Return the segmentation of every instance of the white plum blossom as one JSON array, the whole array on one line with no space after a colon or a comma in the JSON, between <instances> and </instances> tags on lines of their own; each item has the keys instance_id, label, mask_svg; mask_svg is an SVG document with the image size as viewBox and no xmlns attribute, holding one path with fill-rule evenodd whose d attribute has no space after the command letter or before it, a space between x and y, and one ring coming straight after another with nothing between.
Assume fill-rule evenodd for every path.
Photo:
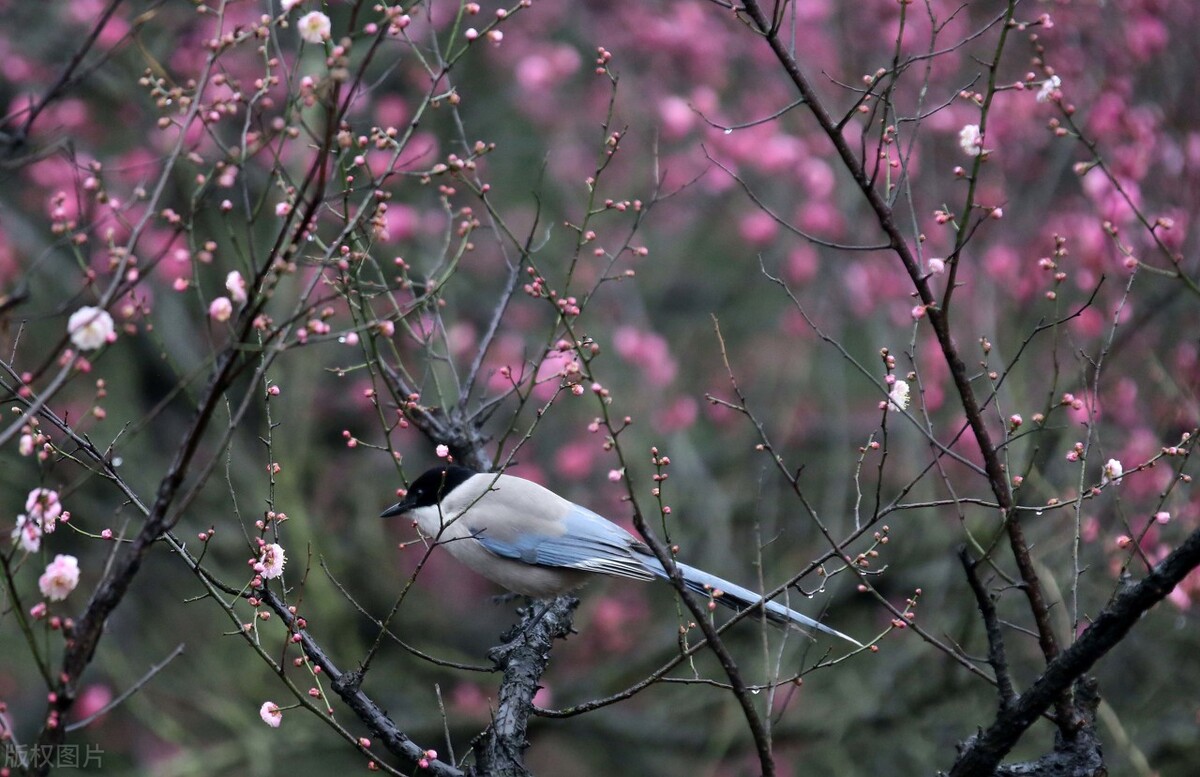
<instances>
[{"instance_id":1,"label":"white plum blossom","mask_svg":"<svg viewBox=\"0 0 1200 777\"><path fill-rule=\"evenodd\" d=\"M1103 467L1102 480L1102 485L1111 482L1119 485L1123 475L1123 467L1121 462L1114 458L1108 460Z\"/></svg>"},{"instance_id":2,"label":"white plum blossom","mask_svg":"<svg viewBox=\"0 0 1200 777\"><path fill-rule=\"evenodd\" d=\"M262 556L254 568L264 579L273 579L281 576L286 562L286 555L284 550L279 544L267 544L262 549Z\"/></svg>"},{"instance_id":3,"label":"white plum blossom","mask_svg":"<svg viewBox=\"0 0 1200 777\"><path fill-rule=\"evenodd\" d=\"M284 13L288 13L303 2L303 0L281 0L281 7Z\"/></svg>"},{"instance_id":4,"label":"white plum blossom","mask_svg":"<svg viewBox=\"0 0 1200 777\"><path fill-rule=\"evenodd\" d=\"M1045 80L1036 95L1037 102L1044 103L1050 100L1061 86L1062 82L1060 76L1054 75Z\"/></svg>"},{"instance_id":5,"label":"white plum blossom","mask_svg":"<svg viewBox=\"0 0 1200 777\"><path fill-rule=\"evenodd\" d=\"M83 306L70 316L67 329L71 339L75 346L82 351L97 349L115 339L115 331L113 319L108 312L100 308L88 306Z\"/></svg>"},{"instance_id":6,"label":"white plum blossom","mask_svg":"<svg viewBox=\"0 0 1200 777\"><path fill-rule=\"evenodd\" d=\"M904 411L907 408L910 397L910 388L908 383L903 380L896 380L889 394L889 398L892 409Z\"/></svg>"},{"instance_id":7,"label":"white plum blossom","mask_svg":"<svg viewBox=\"0 0 1200 777\"><path fill-rule=\"evenodd\" d=\"M38 582L40 590L45 597L52 601L60 601L66 598L78 585L80 573L77 557L60 554L46 567Z\"/></svg>"},{"instance_id":8,"label":"white plum blossom","mask_svg":"<svg viewBox=\"0 0 1200 777\"><path fill-rule=\"evenodd\" d=\"M263 721L269 726L273 728L277 728L281 725L282 712L277 704L267 700L260 708L259 714Z\"/></svg>"},{"instance_id":9,"label":"white plum blossom","mask_svg":"<svg viewBox=\"0 0 1200 777\"><path fill-rule=\"evenodd\" d=\"M330 36L331 32L331 22L327 15L318 11L311 11L300 18L298 24L299 34L304 41L311 43L318 44Z\"/></svg>"},{"instance_id":10,"label":"white plum blossom","mask_svg":"<svg viewBox=\"0 0 1200 777\"><path fill-rule=\"evenodd\" d=\"M968 124L961 129L959 135L959 144L964 153L970 156L977 156L983 151L982 144L982 134L978 125L974 124Z\"/></svg>"}]
</instances>

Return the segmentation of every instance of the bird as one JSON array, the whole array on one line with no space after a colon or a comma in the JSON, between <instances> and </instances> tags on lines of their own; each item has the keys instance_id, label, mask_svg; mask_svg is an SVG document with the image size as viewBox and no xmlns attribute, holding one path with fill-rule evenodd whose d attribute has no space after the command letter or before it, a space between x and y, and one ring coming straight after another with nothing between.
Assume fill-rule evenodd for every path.
<instances>
[{"instance_id":1,"label":"bird","mask_svg":"<svg viewBox=\"0 0 1200 777\"><path fill-rule=\"evenodd\" d=\"M514 475L480 472L451 463L431 468L413 481L401 501L381 512L383 518L409 515L424 535L443 545L454 558L480 575L517 594L537 599L548 599L576 589L597 574L646 581L671 577L647 545L608 519L532 481ZM779 626L819 631L862 647L857 640L772 600L763 603L759 594L701 570L675 562L687 589L737 611L763 605L767 620Z\"/></svg>"}]
</instances>

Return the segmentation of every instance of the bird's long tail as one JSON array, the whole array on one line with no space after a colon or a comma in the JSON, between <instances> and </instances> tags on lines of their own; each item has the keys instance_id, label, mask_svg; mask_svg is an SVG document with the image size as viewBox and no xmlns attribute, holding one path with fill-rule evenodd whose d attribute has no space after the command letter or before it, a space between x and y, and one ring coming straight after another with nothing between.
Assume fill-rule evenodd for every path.
<instances>
[{"instance_id":1,"label":"bird's long tail","mask_svg":"<svg viewBox=\"0 0 1200 777\"><path fill-rule=\"evenodd\" d=\"M758 606L763 599L760 595L728 581L682 563L675 563L681 573L685 586L693 592L739 612L745 609ZM777 625L810 628L840 638L862 648L862 643L813 619L774 601L766 601L765 606L766 618ZM668 579L669 575L655 559L647 559L646 565L653 573L663 579Z\"/></svg>"}]
</instances>

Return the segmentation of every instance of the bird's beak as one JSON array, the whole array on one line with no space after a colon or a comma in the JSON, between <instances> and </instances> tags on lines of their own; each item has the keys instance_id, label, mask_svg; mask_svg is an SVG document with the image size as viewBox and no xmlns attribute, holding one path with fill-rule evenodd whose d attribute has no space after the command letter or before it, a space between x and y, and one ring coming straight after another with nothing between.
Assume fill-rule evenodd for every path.
<instances>
[{"instance_id":1,"label":"bird's beak","mask_svg":"<svg viewBox=\"0 0 1200 777\"><path fill-rule=\"evenodd\" d=\"M393 517L401 515L413 509L414 505L406 498L388 508L380 514L380 517L385 518Z\"/></svg>"}]
</instances>

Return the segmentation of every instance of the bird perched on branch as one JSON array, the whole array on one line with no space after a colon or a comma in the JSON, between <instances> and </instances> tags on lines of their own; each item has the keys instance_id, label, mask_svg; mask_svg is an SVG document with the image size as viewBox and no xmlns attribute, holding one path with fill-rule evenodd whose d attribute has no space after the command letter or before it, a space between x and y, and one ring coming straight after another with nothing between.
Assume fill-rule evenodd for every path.
<instances>
[{"instance_id":1,"label":"bird perched on branch","mask_svg":"<svg viewBox=\"0 0 1200 777\"><path fill-rule=\"evenodd\" d=\"M383 511L382 517L410 515L422 532L445 546L452 556L481 575L515 593L536 598L550 598L575 589L597 574L642 580L669 579L669 573L646 545L611 521L531 481L516 476L477 472L457 465L444 465L428 470L413 482L402 501ZM759 605L763 597L743 587L681 563L675 563L687 589L738 611ZM779 603L770 600L764 604L767 620L778 625L811 628L861 646L860 642Z\"/></svg>"}]
</instances>

